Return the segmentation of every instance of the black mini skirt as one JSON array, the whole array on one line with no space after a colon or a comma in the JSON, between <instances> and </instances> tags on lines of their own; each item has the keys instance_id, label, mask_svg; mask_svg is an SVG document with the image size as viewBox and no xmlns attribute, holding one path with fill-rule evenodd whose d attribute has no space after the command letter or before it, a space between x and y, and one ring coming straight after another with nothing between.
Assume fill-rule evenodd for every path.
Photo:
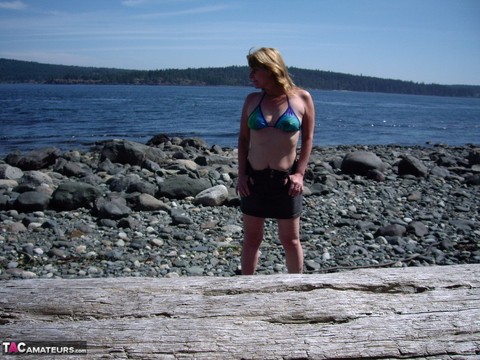
<instances>
[{"instance_id":1,"label":"black mini skirt","mask_svg":"<svg viewBox=\"0 0 480 360\"><path fill-rule=\"evenodd\" d=\"M255 170L247 162L247 174L253 182L249 182L250 196L240 198L240 207L243 214L264 218L285 219L295 218L301 216L303 196L301 194L293 197L288 194L290 183L289 175L293 172L294 167L289 171L280 171L271 169Z\"/></svg>"}]
</instances>

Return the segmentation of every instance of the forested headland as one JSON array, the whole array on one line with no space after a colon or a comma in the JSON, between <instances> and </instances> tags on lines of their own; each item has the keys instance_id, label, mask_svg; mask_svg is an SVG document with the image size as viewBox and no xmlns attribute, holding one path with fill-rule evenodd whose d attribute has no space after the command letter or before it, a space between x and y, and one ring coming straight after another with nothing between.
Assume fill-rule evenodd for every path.
<instances>
[{"instance_id":1,"label":"forested headland","mask_svg":"<svg viewBox=\"0 0 480 360\"><path fill-rule=\"evenodd\" d=\"M248 66L238 66L199 68L153 70L136 70L57 65L6 59L0 59L0 83L34 83L57 84L124 84L147 85L189 85L212 86L250 86L248 75L249 71ZM460 85L449 85L429 84L398 80L317 70L310 70L290 67L289 71L297 85L309 89L392 93L407 94L464 97L480 97L480 86Z\"/></svg>"}]
</instances>

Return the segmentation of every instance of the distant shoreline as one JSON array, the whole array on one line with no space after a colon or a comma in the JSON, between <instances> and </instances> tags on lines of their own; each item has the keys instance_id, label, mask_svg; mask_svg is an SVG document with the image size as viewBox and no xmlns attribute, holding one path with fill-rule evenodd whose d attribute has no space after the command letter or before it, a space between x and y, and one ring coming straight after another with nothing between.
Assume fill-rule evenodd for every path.
<instances>
[{"instance_id":1,"label":"distant shoreline","mask_svg":"<svg viewBox=\"0 0 480 360\"><path fill-rule=\"evenodd\" d=\"M7 59L0 59L0 83L80 84L154 85L237 86L249 86L248 71L248 66L235 66L204 68L172 69L156 70L134 70L56 65ZM313 70L290 67L289 71L297 85L308 89L350 91L440 96L480 98L480 85L448 85L417 83L410 81L397 80L319 70Z\"/></svg>"}]
</instances>

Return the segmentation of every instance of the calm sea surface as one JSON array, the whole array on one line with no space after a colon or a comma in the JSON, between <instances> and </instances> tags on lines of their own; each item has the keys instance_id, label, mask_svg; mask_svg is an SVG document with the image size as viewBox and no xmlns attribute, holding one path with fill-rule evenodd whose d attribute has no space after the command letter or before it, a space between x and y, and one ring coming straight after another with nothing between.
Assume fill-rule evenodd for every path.
<instances>
[{"instance_id":1,"label":"calm sea surface","mask_svg":"<svg viewBox=\"0 0 480 360\"><path fill-rule=\"evenodd\" d=\"M255 89L244 87L225 87L68 85L50 85L0 84L0 156L15 150L26 151L45 146L55 146L63 150L72 149L87 149L89 145L99 140L122 138L144 143L157 134L164 133L171 136L192 137L202 137L211 145L236 147L240 115L245 96ZM480 144L480 99L349 92L320 91L312 90L316 111L315 146L365 144L378 144L421 145L441 143L451 145Z\"/></svg>"}]
</instances>

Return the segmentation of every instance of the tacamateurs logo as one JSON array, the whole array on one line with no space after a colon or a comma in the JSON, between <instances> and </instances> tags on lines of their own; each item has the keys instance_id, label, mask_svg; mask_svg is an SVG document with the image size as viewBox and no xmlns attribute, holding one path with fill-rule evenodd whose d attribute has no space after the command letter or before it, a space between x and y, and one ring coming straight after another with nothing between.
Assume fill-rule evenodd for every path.
<instances>
[{"instance_id":1,"label":"tacamateurs logo","mask_svg":"<svg viewBox=\"0 0 480 360\"><path fill-rule=\"evenodd\" d=\"M79 354L87 354L87 347L86 342L73 341L53 342L46 342L34 341L30 342L24 341L17 342L13 341L3 341L1 344L2 353L5 355L26 354L48 354L52 355Z\"/></svg>"}]
</instances>

